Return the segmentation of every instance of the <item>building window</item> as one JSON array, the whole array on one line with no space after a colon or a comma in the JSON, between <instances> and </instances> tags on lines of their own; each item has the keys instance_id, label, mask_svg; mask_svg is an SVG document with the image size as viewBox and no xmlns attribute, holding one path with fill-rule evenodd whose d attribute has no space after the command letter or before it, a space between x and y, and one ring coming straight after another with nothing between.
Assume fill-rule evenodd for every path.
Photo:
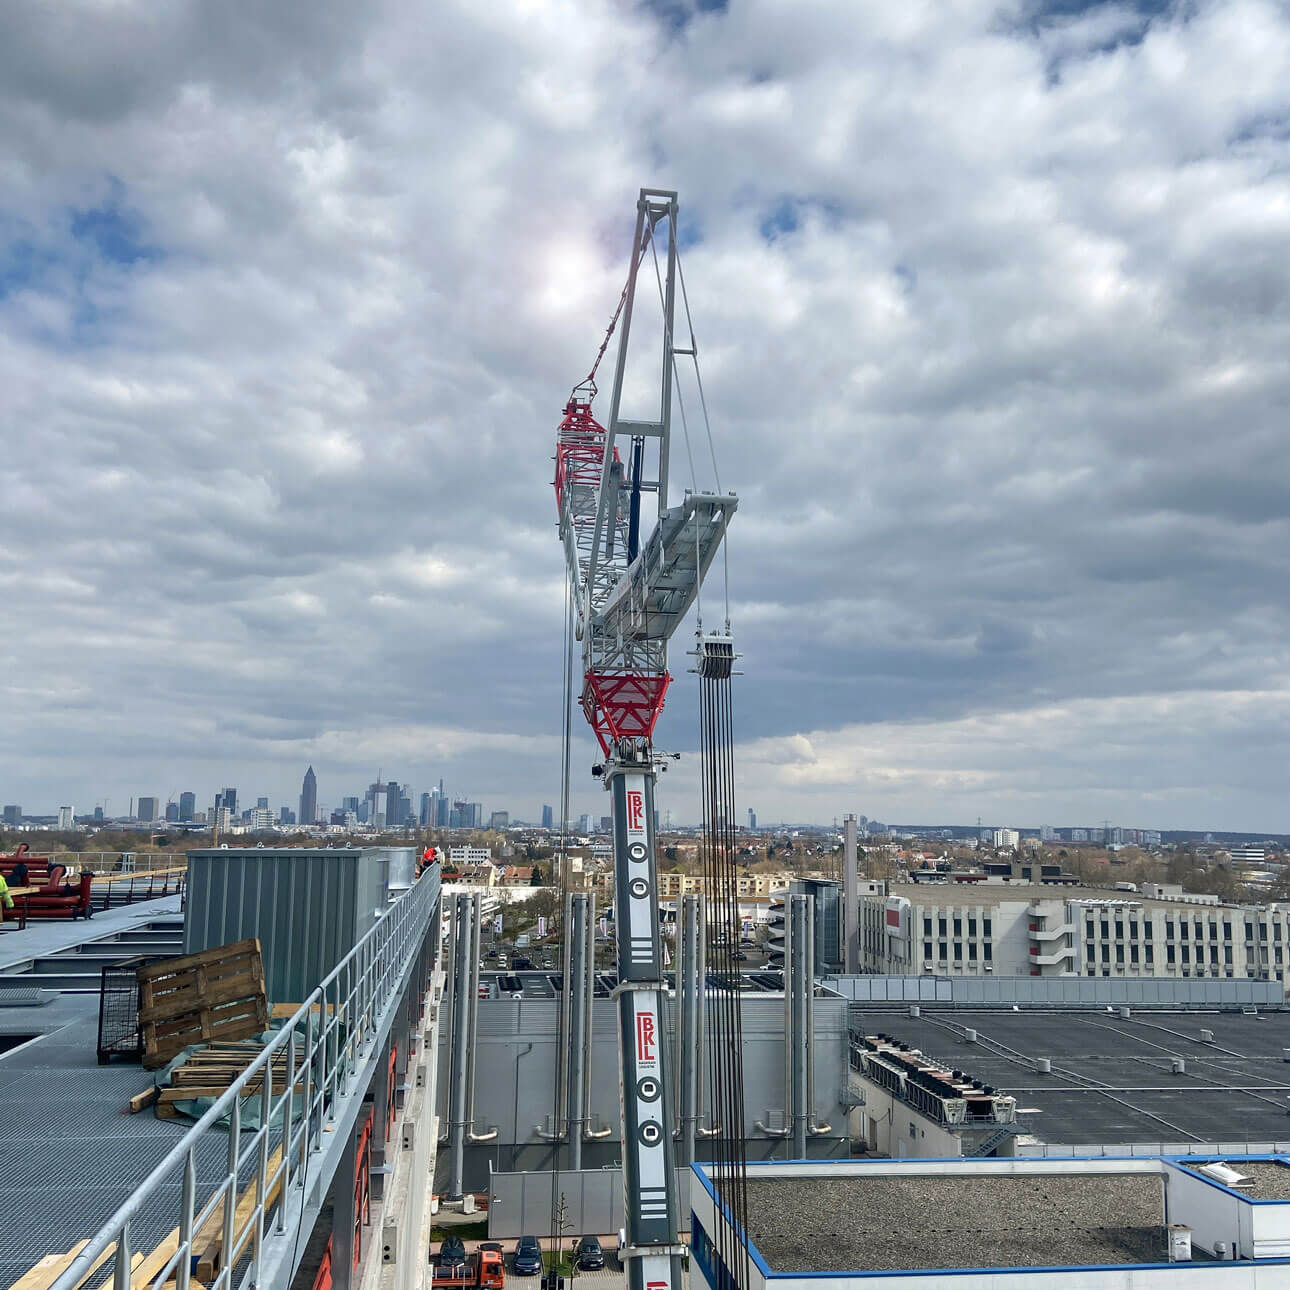
<instances>
[{"instance_id":1,"label":"building window","mask_svg":"<svg viewBox=\"0 0 1290 1290\"><path fill-rule=\"evenodd\" d=\"M1102 920L1100 925L1101 935L1104 940L1109 938L1109 920Z\"/></svg>"},{"instance_id":2,"label":"building window","mask_svg":"<svg viewBox=\"0 0 1290 1290\"><path fill-rule=\"evenodd\" d=\"M970 937L977 937L977 919L971 916L968 920L968 933Z\"/></svg>"},{"instance_id":3,"label":"building window","mask_svg":"<svg viewBox=\"0 0 1290 1290\"><path fill-rule=\"evenodd\" d=\"M932 945L930 941L924 941L923 955L924 959L930 961L932 957Z\"/></svg>"},{"instance_id":4,"label":"building window","mask_svg":"<svg viewBox=\"0 0 1290 1290\"><path fill-rule=\"evenodd\" d=\"M970 962L976 962L978 957L977 952L977 946L975 942L969 942L968 949L968 957ZM1280 953L1278 950L1278 962L1280 959Z\"/></svg>"},{"instance_id":5,"label":"building window","mask_svg":"<svg viewBox=\"0 0 1290 1290\"><path fill-rule=\"evenodd\" d=\"M945 962L947 958L947 943L943 941L939 943L939 953L938 957L941 962Z\"/></svg>"},{"instance_id":6,"label":"building window","mask_svg":"<svg viewBox=\"0 0 1290 1290\"><path fill-rule=\"evenodd\" d=\"M1175 965L1175 947L1170 943L1167 947L1167 965Z\"/></svg>"},{"instance_id":7,"label":"building window","mask_svg":"<svg viewBox=\"0 0 1290 1290\"><path fill-rule=\"evenodd\" d=\"M1101 950L1101 960L1104 964L1109 962L1109 951L1110 947L1107 943L1103 943L1100 948Z\"/></svg>"},{"instance_id":8,"label":"building window","mask_svg":"<svg viewBox=\"0 0 1290 1290\"><path fill-rule=\"evenodd\" d=\"M1152 945L1148 944L1145 947L1145 961L1149 964L1153 963L1153 949Z\"/></svg>"},{"instance_id":9,"label":"building window","mask_svg":"<svg viewBox=\"0 0 1290 1290\"><path fill-rule=\"evenodd\" d=\"M953 920L953 933L955 937L961 937L962 933L962 921L961 917L955 917Z\"/></svg>"},{"instance_id":10,"label":"building window","mask_svg":"<svg viewBox=\"0 0 1290 1290\"><path fill-rule=\"evenodd\" d=\"M1139 947L1135 944L1130 947L1130 960L1132 964L1139 964Z\"/></svg>"},{"instance_id":11,"label":"building window","mask_svg":"<svg viewBox=\"0 0 1290 1290\"><path fill-rule=\"evenodd\" d=\"M1184 944L1181 948L1181 959L1182 963L1186 964L1190 962L1190 947Z\"/></svg>"},{"instance_id":12,"label":"building window","mask_svg":"<svg viewBox=\"0 0 1290 1290\"><path fill-rule=\"evenodd\" d=\"M929 917L923 917L923 933L925 937L930 937L932 934L932 919Z\"/></svg>"},{"instance_id":13,"label":"building window","mask_svg":"<svg viewBox=\"0 0 1290 1290\"><path fill-rule=\"evenodd\" d=\"M983 957L984 961L988 962L992 961L992 948L991 944L987 943L982 946L983 952Z\"/></svg>"},{"instance_id":14,"label":"building window","mask_svg":"<svg viewBox=\"0 0 1290 1290\"><path fill-rule=\"evenodd\" d=\"M943 916L938 919L938 935L943 938L947 936L947 919Z\"/></svg>"},{"instance_id":15,"label":"building window","mask_svg":"<svg viewBox=\"0 0 1290 1290\"><path fill-rule=\"evenodd\" d=\"M1125 959L1124 950L1124 946L1117 944L1115 948L1116 963L1123 964Z\"/></svg>"},{"instance_id":16,"label":"building window","mask_svg":"<svg viewBox=\"0 0 1290 1290\"><path fill-rule=\"evenodd\" d=\"M953 946L953 958L956 963L962 961L962 946L961 942L955 942Z\"/></svg>"},{"instance_id":17,"label":"building window","mask_svg":"<svg viewBox=\"0 0 1290 1290\"><path fill-rule=\"evenodd\" d=\"M1224 945L1224 962L1229 965L1233 963L1233 950L1231 945Z\"/></svg>"},{"instance_id":18,"label":"building window","mask_svg":"<svg viewBox=\"0 0 1290 1290\"><path fill-rule=\"evenodd\" d=\"M983 927L983 935L989 938L992 934L992 919L984 916L982 925Z\"/></svg>"}]
</instances>

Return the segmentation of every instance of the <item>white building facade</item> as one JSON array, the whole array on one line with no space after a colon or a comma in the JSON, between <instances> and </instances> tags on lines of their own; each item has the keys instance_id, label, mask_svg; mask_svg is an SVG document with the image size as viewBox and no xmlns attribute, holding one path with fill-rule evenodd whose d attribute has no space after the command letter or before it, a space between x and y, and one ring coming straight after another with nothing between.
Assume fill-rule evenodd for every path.
<instances>
[{"instance_id":1,"label":"white building facade","mask_svg":"<svg viewBox=\"0 0 1290 1290\"><path fill-rule=\"evenodd\" d=\"M1055 896L1049 888L984 884L892 886L888 895L863 897L860 912L860 964L862 972L898 975L951 975L1242 978L1279 981L1290 988L1290 905L1224 905L1188 897L1157 899L1084 891Z\"/></svg>"}]
</instances>

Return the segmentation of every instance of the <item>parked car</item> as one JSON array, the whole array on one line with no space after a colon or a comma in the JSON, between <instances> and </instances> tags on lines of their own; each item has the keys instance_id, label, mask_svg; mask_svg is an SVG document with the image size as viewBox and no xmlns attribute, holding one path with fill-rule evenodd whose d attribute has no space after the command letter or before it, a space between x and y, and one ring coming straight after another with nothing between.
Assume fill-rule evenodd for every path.
<instances>
[{"instance_id":1,"label":"parked car","mask_svg":"<svg viewBox=\"0 0 1290 1290\"><path fill-rule=\"evenodd\" d=\"M522 1276L538 1275L543 1269L541 1249L536 1236L526 1235L519 1238L512 1257L512 1270L514 1274Z\"/></svg>"},{"instance_id":2,"label":"parked car","mask_svg":"<svg viewBox=\"0 0 1290 1290\"><path fill-rule=\"evenodd\" d=\"M597 1237L593 1236L585 1236L580 1239L575 1248L575 1263L577 1268L582 1271L592 1271L603 1270L605 1266L605 1258L603 1249Z\"/></svg>"},{"instance_id":3,"label":"parked car","mask_svg":"<svg viewBox=\"0 0 1290 1290\"><path fill-rule=\"evenodd\" d=\"M436 1261L440 1264L454 1264L465 1263L466 1253L463 1240L459 1237L449 1235L442 1240Z\"/></svg>"}]
</instances>

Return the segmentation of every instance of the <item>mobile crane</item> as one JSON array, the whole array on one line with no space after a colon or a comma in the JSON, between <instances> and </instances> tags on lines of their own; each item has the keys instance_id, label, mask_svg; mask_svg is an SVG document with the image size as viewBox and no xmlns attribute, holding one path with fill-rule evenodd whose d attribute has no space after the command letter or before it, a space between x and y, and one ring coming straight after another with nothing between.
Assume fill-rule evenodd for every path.
<instances>
[{"instance_id":1,"label":"mobile crane","mask_svg":"<svg viewBox=\"0 0 1290 1290\"><path fill-rule=\"evenodd\" d=\"M592 373L571 393L558 429L554 484L582 666L581 707L598 740L604 760L592 769L612 797L621 1127L627 1241L623 1249L630 1290L680 1290L683 1245L679 1245L667 1055L663 1032L664 976L657 901L654 793L657 774L667 766L651 742L671 679L667 664L668 642L693 604L738 504L735 494L686 490L680 503L670 505L669 468L677 355L698 361L692 330L686 347L673 343L678 284L685 303L684 278L679 276L676 192L641 189L627 284ZM657 415L647 420L622 416L624 382L639 269L650 255L660 293L662 362ZM729 676L734 653L728 623L725 630L698 634L695 671L702 677ZM620 334L607 425L592 417L595 374L616 325ZM642 506L649 493L656 499L657 522L642 540ZM665 267L658 260L665 239Z\"/></svg>"}]
</instances>

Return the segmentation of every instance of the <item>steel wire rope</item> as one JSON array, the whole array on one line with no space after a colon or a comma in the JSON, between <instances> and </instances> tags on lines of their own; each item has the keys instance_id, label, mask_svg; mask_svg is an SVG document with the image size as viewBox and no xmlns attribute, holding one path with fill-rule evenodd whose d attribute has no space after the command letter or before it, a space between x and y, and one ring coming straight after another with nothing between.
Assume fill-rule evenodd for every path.
<instances>
[{"instance_id":1,"label":"steel wire rope","mask_svg":"<svg viewBox=\"0 0 1290 1290\"><path fill-rule=\"evenodd\" d=\"M652 238L650 243L661 307L664 317L675 392L681 419L685 447L690 470L691 486L694 491L698 491L697 479L680 381L679 372L674 352L674 336L671 322L667 320L666 302L655 243Z\"/></svg>"},{"instance_id":2,"label":"steel wire rope","mask_svg":"<svg viewBox=\"0 0 1290 1290\"><path fill-rule=\"evenodd\" d=\"M718 1132L714 1140L714 1188L724 1220L717 1227L718 1252L732 1281L740 1287L749 1285L750 1265L746 1239L748 1210L742 1067L742 1031L738 965L734 956L738 930L737 883L733 822L734 778L733 753L733 707L729 675L705 676L700 666L700 720L705 881L709 891L711 920L705 937L717 984L708 1031L710 1102L718 1114Z\"/></svg>"},{"instance_id":3,"label":"steel wire rope","mask_svg":"<svg viewBox=\"0 0 1290 1290\"><path fill-rule=\"evenodd\" d=\"M721 493L721 484L710 420L697 352L697 340L694 333L684 276L682 260L678 250L676 262L687 326L690 338L690 352L713 470L716 492ZM723 519L722 549L723 569L723 582L726 631L730 630L728 533ZM676 380L679 388L679 372Z\"/></svg>"}]
</instances>

